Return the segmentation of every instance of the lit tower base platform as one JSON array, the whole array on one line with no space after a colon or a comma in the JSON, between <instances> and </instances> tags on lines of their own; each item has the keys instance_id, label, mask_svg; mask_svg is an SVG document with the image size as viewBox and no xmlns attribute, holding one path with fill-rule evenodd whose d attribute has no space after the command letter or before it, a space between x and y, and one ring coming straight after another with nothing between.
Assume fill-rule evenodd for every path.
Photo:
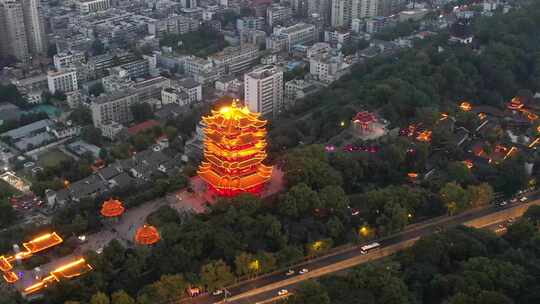
<instances>
[{"instance_id":1,"label":"lit tower base platform","mask_svg":"<svg viewBox=\"0 0 540 304\"><path fill-rule=\"evenodd\" d=\"M204 133L204 158L198 170L198 175L207 185L210 191L220 196L234 196L241 193L248 193L257 194L261 192L264 186L270 179L272 175L272 167L262 164L266 157L266 121L259 118L260 114L251 112L245 107L239 107L234 100L230 106L224 107L218 111L212 111L211 115L202 118L205 126Z\"/></svg>"}]
</instances>

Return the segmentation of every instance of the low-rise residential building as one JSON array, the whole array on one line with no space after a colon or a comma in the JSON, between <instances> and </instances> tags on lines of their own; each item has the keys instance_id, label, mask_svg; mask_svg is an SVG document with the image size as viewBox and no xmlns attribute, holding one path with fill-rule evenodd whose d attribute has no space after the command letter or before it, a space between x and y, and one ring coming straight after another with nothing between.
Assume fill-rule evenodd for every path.
<instances>
[{"instance_id":1,"label":"low-rise residential building","mask_svg":"<svg viewBox=\"0 0 540 304\"><path fill-rule=\"evenodd\" d=\"M323 42L318 42L320 43L316 43L312 46L308 48L306 52L306 56L308 59L314 56L325 54L331 51L332 48L331 48L330 44Z\"/></svg>"},{"instance_id":2,"label":"low-rise residential building","mask_svg":"<svg viewBox=\"0 0 540 304\"><path fill-rule=\"evenodd\" d=\"M244 17L237 19L236 24L236 28L238 32L240 32L248 30L262 30L264 29L265 21L263 17L259 17L247 16L248 17Z\"/></svg>"},{"instance_id":3,"label":"low-rise residential building","mask_svg":"<svg viewBox=\"0 0 540 304\"><path fill-rule=\"evenodd\" d=\"M115 122L122 124L127 124L133 120L133 116L131 110L131 106L136 103L139 103L139 96L135 89L130 89L122 91L107 94L103 94L93 101L90 106L94 126L101 129L102 126Z\"/></svg>"},{"instance_id":4,"label":"low-rise residential building","mask_svg":"<svg viewBox=\"0 0 540 304\"><path fill-rule=\"evenodd\" d=\"M264 31L258 30L244 30L240 32L240 42L241 46L244 45L265 45L266 41L266 34Z\"/></svg>"},{"instance_id":5,"label":"low-rise residential building","mask_svg":"<svg viewBox=\"0 0 540 304\"><path fill-rule=\"evenodd\" d=\"M66 101L68 105L71 109L75 108L81 105L82 99L82 95L80 91L78 90L74 91L65 93L66 97Z\"/></svg>"},{"instance_id":6,"label":"low-rise residential building","mask_svg":"<svg viewBox=\"0 0 540 304\"><path fill-rule=\"evenodd\" d=\"M218 53L211 56L210 57L214 64L219 67L223 69L226 73L231 74L235 74L243 72L247 70L253 66L257 64L259 56L259 50L258 46L254 45L246 45L239 47L227 47L222 51Z\"/></svg>"},{"instance_id":7,"label":"low-rise residential building","mask_svg":"<svg viewBox=\"0 0 540 304\"><path fill-rule=\"evenodd\" d=\"M102 137L103 136L111 140L115 140L117 137L125 128L124 126L114 121L107 124L103 124L99 127L102 133Z\"/></svg>"},{"instance_id":8,"label":"low-rise residential building","mask_svg":"<svg viewBox=\"0 0 540 304\"><path fill-rule=\"evenodd\" d=\"M110 5L110 1L108 0L76 0L75 3L81 14L93 13L106 10L109 9Z\"/></svg>"},{"instance_id":9,"label":"low-rise residential building","mask_svg":"<svg viewBox=\"0 0 540 304\"><path fill-rule=\"evenodd\" d=\"M162 91L162 95L161 99L162 103L163 106L171 104L174 104L184 106L189 104L190 103L189 96L186 92L183 92L183 91L176 88L164 88Z\"/></svg>"},{"instance_id":10,"label":"low-rise residential building","mask_svg":"<svg viewBox=\"0 0 540 304\"><path fill-rule=\"evenodd\" d=\"M165 77L161 76L155 77L135 82L132 87L138 95L139 101L142 102L150 102L150 100L154 99L161 100L161 92L163 88L171 87L171 80Z\"/></svg>"},{"instance_id":11,"label":"low-rise residential building","mask_svg":"<svg viewBox=\"0 0 540 304\"><path fill-rule=\"evenodd\" d=\"M62 139L79 135L81 131L81 127L76 125L73 125L71 121L69 121L65 123L58 122L51 126L47 127L47 130L53 134L57 139Z\"/></svg>"},{"instance_id":12,"label":"low-rise residential building","mask_svg":"<svg viewBox=\"0 0 540 304\"><path fill-rule=\"evenodd\" d=\"M351 42L351 33L348 31L338 30L334 30L332 31L325 31L325 35L324 41L329 43L332 45L340 45L342 46Z\"/></svg>"},{"instance_id":13,"label":"low-rise residential building","mask_svg":"<svg viewBox=\"0 0 540 304\"><path fill-rule=\"evenodd\" d=\"M285 83L284 90L285 104L287 105L294 104L294 102L316 92L321 89L320 85L313 81L309 81L301 79L294 79Z\"/></svg>"},{"instance_id":14,"label":"low-rise residential building","mask_svg":"<svg viewBox=\"0 0 540 304\"><path fill-rule=\"evenodd\" d=\"M110 75L117 75L123 77L132 78L138 78L147 76L150 72L150 65L148 60L144 59L133 61L114 67L110 69Z\"/></svg>"},{"instance_id":15,"label":"low-rise residential building","mask_svg":"<svg viewBox=\"0 0 540 304\"><path fill-rule=\"evenodd\" d=\"M289 21L292 17L292 8L289 6L285 6L278 4L273 4L269 6L268 7L266 13L267 22L270 27L273 27L279 24L283 24L284 22Z\"/></svg>"},{"instance_id":16,"label":"low-rise residential building","mask_svg":"<svg viewBox=\"0 0 540 304\"><path fill-rule=\"evenodd\" d=\"M225 95L226 95L227 92L234 92L239 90L239 88L243 88L243 82L237 79L236 77L232 76L227 76L222 78L221 78L215 82L215 89Z\"/></svg>"},{"instance_id":17,"label":"low-rise residential building","mask_svg":"<svg viewBox=\"0 0 540 304\"><path fill-rule=\"evenodd\" d=\"M54 137L47 131L47 127L51 126L55 123L52 120L46 119L45 120L41 120L4 133L0 134L0 137L6 137L10 138L11 144L20 151L25 151L34 149L52 141L54 141Z\"/></svg>"},{"instance_id":18,"label":"low-rise residential building","mask_svg":"<svg viewBox=\"0 0 540 304\"><path fill-rule=\"evenodd\" d=\"M200 27L201 22L198 19L183 15L174 14L162 19L156 19L148 23L148 33L155 36L160 37L164 36L166 34L180 34L180 35L195 31L197 31Z\"/></svg>"},{"instance_id":19,"label":"low-rise residential building","mask_svg":"<svg viewBox=\"0 0 540 304\"><path fill-rule=\"evenodd\" d=\"M210 83L218 79L222 74L222 69L214 64L211 60L205 59L199 57L193 56L189 56L183 60L184 64L183 66L185 75L192 77L198 82L202 84Z\"/></svg>"},{"instance_id":20,"label":"low-rise residential building","mask_svg":"<svg viewBox=\"0 0 540 304\"><path fill-rule=\"evenodd\" d=\"M65 51L67 52L62 52L54 55L53 58L54 65L57 70L66 69L64 68L74 67L79 64L82 64L86 62L86 57L84 53L85 52L75 51Z\"/></svg>"},{"instance_id":21,"label":"low-rise residential building","mask_svg":"<svg viewBox=\"0 0 540 304\"><path fill-rule=\"evenodd\" d=\"M341 53L335 54L329 53L324 54L316 55L310 58L310 74L317 78L319 80L326 83L330 83L337 80L350 71L350 64L345 62Z\"/></svg>"},{"instance_id":22,"label":"low-rise residential building","mask_svg":"<svg viewBox=\"0 0 540 304\"><path fill-rule=\"evenodd\" d=\"M366 32L370 34L376 33L381 31L385 29L396 25L396 20L395 18L389 17L378 16L370 19L366 21Z\"/></svg>"},{"instance_id":23,"label":"low-rise residential building","mask_svg":"<svg viewBox=\"0 0 540 304\"><path fill-rule=\"evenodd\" d=\"M91 78L100 78L106 75L109 68L136 60L137 60L136 56L132 53L128 52L111 52L109 53L89 58L87 62L88 68L88 72L91 76Z\"/></svg>"},{"instance_id":24,"label":"low-rise residential building","mask_svg":"<svg viewBox=\"0 0 540 304\"><path fill-rule=\"evenodd\" d=\"M289 27L274 27L274 35L281 35L285 37L287 46L286 47L289 52L292 48L292 47L299 44L304 45L309 45L315 42L316 35L315 26L311 24L299 23Z\"/></svg>"},{"instance_id":25,"label":"low-rise residential building","mask_svg":"<svg viewBox=\"0 0 540 304\"><path fill-rule=\"evenodd\" d=\"M187 78L178 82L178 86L180 90L188 94L189 98L189 103L193 103L197 102L202 101L202 88L201 84L196 81L192 78Z\"/></svg>"},{"instance_id":26,"label":"low-rise residential building","mask_svg":"<svg viewBox=\"0 0 540 304\"><path fill-rule=\"evenodd\" d=\"M288 40L286 36L277 34L272 34L266 38L266 49L272 53L276 53L287 50L288 48Z\"/></svg>"}]
</instances>

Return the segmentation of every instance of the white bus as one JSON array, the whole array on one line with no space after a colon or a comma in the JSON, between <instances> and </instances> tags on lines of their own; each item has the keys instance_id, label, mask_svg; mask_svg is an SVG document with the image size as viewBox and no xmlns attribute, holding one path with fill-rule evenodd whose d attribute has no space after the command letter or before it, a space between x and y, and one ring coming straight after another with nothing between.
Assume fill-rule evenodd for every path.
<instances>
[{"instance_id":1,"label":"white bus","mask_svg":"<svg viewBox=\"0 0 540 304\"><path fill-rule=\"evenodd\" d=\"M361 249L361 254L366 254L370 251L380 247L381 245L379 243L375 242L370 244L362 246L360 249Z\"/></svg>"}]
</instances>

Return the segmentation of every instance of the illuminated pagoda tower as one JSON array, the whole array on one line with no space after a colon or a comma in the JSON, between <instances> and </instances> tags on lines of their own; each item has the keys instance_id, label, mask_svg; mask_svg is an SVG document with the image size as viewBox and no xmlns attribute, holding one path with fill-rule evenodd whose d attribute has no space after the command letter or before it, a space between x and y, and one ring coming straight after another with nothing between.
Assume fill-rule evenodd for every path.
<instances>
[{"instance_id":1,"label":"illuminated pagoda tower","mask_svg":"<svg viewBox=\"0 0 540 304\"><path fill-rule=\"evenodd\" d=\"M212 111L211 115L202 118L205 126L204 133L204 159L199 167L198 174L207 184L209 188L221 196L233 196L240 193L258 193L262 190L263 186L271 177L272 168L261 163L266 157L266 138L266 121L258 118L260 114L251 112L245 107L238 107L234 100L231 106L222 107L219 111Z\"/></svg>"},{"instance_id":2,"label":"illuminated pagoda tower","mask_svg":"<svg viewBox=\"0 0 540 304\"><path fill-rule=\"evenodd\" d=\"M373 130L373 125L377 120L374 114L367 111L361 111L356 114L352 119L353 125L356 129L360 131L360 133L371 133Z\"/></svg>"}]
</instances>

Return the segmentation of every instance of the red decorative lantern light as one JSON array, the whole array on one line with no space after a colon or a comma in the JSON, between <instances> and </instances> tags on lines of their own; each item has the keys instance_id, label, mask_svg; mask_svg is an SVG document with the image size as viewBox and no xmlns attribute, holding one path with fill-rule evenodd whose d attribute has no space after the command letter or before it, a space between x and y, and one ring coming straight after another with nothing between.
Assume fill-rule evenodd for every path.
<instances>
[{"instance_id":1,"label":"red decorative lantern light","mask_svg":"<svg viewBox=\"0 0 540 304\"><path fill-rule=\"evenodd\" d=\"M125 210L122 203L118 200L113 199L109 199L103 203L102 207L100 212L102 216L110 218L113 217L117 217L123 214Z\"/></svg>"},{"instance_id":2,"label":"red decorative lantern light","mask_svg":"<svg viewBox=\"0 0 540 304\"><path fill-rule=\"evenodd\" d=\"M160 240L160 236L157 230L154 226L148 225L143 225L142 227L138 228L135 234L135 240L138 244L143 245L151 245L156 243Z\"/></svg>"}]
</instances>

